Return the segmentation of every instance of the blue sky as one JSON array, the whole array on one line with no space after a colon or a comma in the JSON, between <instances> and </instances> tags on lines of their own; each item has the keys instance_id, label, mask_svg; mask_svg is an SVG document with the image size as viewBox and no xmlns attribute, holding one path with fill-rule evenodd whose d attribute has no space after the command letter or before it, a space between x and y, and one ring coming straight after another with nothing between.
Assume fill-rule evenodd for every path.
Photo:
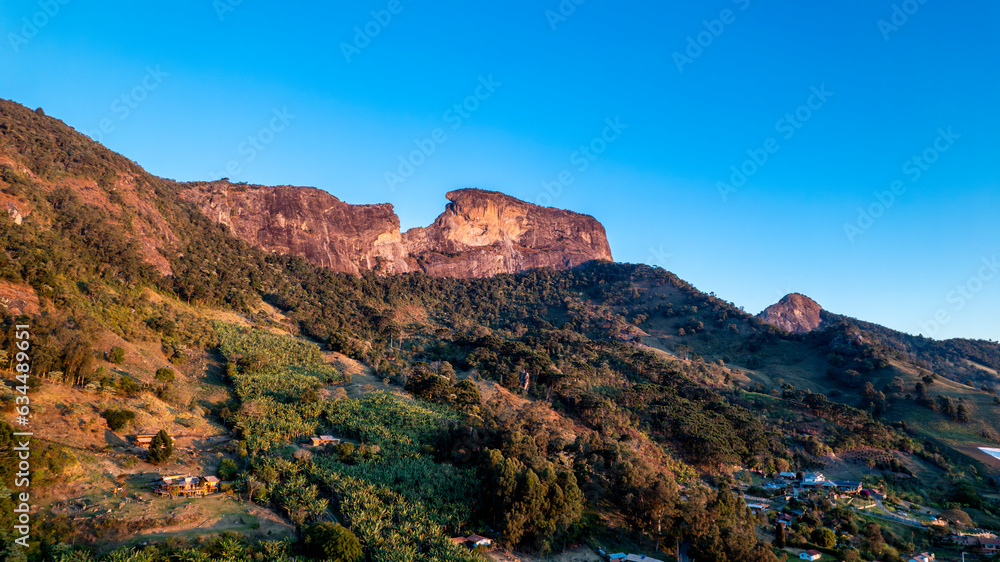
<instances>
[{"instance_id":1,"label":"blue sky","mask_svg":"<svg viewBox=\"0 0 1000 562\"><path fill-rule=\"evenodd\" d=\"M701 288L756 313L792 290L810 295L828 309L925 336L1000 339L1000 274L993 258L1000 255L1000 109L1000 37L995 32L1000 6L987 0L950 3L942 0L806 2L752 0L691 2L519 1L448 4L413 0L358 1L318 7L311 2L185 1L159 4L7 1L0 16L0 96L43 109L159 175L180 180L210 179L318 186L351 203L393 202L405 228L429 224L443 209L446 191L464 186L500 190L525 200L592 214L605 224L616 260L661 265Z\"/></svg>"}]
</instances>

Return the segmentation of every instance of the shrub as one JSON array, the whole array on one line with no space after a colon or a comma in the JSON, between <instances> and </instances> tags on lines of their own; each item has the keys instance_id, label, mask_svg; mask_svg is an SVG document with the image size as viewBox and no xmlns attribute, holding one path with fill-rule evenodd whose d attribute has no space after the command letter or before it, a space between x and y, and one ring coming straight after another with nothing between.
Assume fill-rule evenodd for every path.
<instances>
[{"instance_id":1,"label":"shrub","mask_svg":"<svg viewBox=\"0 0 1000 562\"><path fill-rule=\"evenodd\" d=\"M121 393L125 395L132 395L136 394L141 390L141 386L132 378L128 376L122 376L118 384L118 388Z\"/></svg>"},{"instance_id":2,"label":"shrub","mask_svg":"<svg viewBox=\"0 0 1000 562\"><path fill-rule=\"evenodd\" d=\"M108 360L115 364L121 364L124 362L125 354L125 350L121 347L116 347L112 348L108 354Z\"/></svg>"},{"instance_id":3,"label":"shrub","mask_svg":"<svg viewBox=\"0 0 1000 562\"><path fill-rule=\"evenodd\" d=\"M107 409L101 415L106 419L108 427L113 431L119 431L131 423L135 418L135 414L133 411L125 409Z\"/></svg>"},{"instance_id":4,"label":"shrub","mask_svg":"<svg viewBox=\"0 0 1000 562\"><path fill-rule=\"evenodd\" d=\"M155 379L158 381L167 383L175 381L175 375L172 369L166 368L161 368L156 371L155 375Z\"/></svg>"},{"instance_id":5,"label":"shrub","mask_svg":"<svg viewBox=\"0 0 1000 562\"><path fill-rule=\"evenodd\" d=\"M217 473L221 480L230 480L237 474L238 470L237 464L231 459L226 458L221 461L221 463Z\"/></svg>"}]
</instances>

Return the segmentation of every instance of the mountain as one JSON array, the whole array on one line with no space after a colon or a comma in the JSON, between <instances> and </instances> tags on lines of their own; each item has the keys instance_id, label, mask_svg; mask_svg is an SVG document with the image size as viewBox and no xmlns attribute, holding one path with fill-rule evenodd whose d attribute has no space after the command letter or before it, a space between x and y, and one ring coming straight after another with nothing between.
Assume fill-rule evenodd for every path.
<instances>
[{"instance_id":1,"label":"mountain","mask_svg":"<svg viewBox=\"0 0 1000 562\"><path fill-rule=\"evenodd\" d=\"M447 193L448 206L431 226L400 232L400 222L391 205L350 205L321 190L309 187L238 185L222 182L189 184L181 197L197 204L205 215L229 228L234 235L267 251L302 256L314 264L342 272L357 273L366 269L395 274L421 270L431 275L464 278L519 272L542 267L566 270L592 260L613 260L603 226L590 216L530 204L500 193L473 189L458 190Z\"/></svg>"},{"instance_id":2,"label":"mountain","mask_svg":"<svg viewBox=\"0 0 1000 562\"><path fill-rule=\"evenodd\" d=\"M758 486L764 473L813 470L887 492L886 509L910 501L980 528L1000 528L1000 502L994 495L1000 464L979 447L1000 447L1000 347L994 341L934 341L829 313L802 295L792 295L758 318L660 268L611 262L603 229L594 219L479 190L456 190L434 224L402 233L391 205L349 205L318 189L179 182L157 177L40 111L0 101L0 378L0 403L9 416L0 422L0 489L15 489L14 412L26 408L31 438L33 525L28 560L133 560L322 559L316 543L333 534L356 538L370 560L471 562L480 558L450 538L483 533L503 547L540 554L583 542L665 559L663 545L685 545L690 559L778 562L771 523L747 510L743 497L773 496L773 509L805 512L789 529L786 544L807 549L834 528L837 559L894 559L898 553L930 548L939 535L913 526L902 529L805 490L792 499ZM234 493L199 499L149 498L152 474L218 475ZM161 465L128 444L129 438L162 430L176 438L174 456ZM0 559L25 560L14 541L14 495L0 494ZM347 440L337 447L297 446L314 434ZM31 358L29 382L17 382L13 364ZM30 346L24 351L22 326L30 327ZM139 550L105 552L123 544Z\"/></svg>"},{"instance_id":3,"label":"mountain","mask_svg":"<svg viewBox=\"0 0 1000 562\"><path fill-rule=\"evenodd\" d=\"M817 329L823 324L822 307L813 300L803 294L793 293L784 297L777 303L767 308L757 316L766 323L776 326L794 334L803 334L811 332Z\"/></svg>"}]
</instances>

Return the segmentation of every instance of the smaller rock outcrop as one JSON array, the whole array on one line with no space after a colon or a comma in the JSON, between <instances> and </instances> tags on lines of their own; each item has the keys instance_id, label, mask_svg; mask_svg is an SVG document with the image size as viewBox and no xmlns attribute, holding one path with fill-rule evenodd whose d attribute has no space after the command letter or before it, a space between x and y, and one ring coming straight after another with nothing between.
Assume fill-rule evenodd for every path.
<instances>
[{"instance_id":1,"label":"smaller rock outcrop","mask_svg":"<svg viewBox=\"0 0 1000 562\"><path fill-rule=\"evenodd\" d=\"M817 329L824 323L822 307L809 297L798 293L793 293L784 297L777 303L765 309L758 317L764 322L778 327L795 334L805 334Z\"/></svg>"}]
</instances>

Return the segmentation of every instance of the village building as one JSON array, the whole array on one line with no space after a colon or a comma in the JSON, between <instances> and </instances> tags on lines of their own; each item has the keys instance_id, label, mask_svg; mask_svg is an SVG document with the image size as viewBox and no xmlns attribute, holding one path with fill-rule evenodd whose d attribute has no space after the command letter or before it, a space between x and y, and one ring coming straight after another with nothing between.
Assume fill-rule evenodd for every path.
<instances>
[{"instance_id":1,"label":"village building","mask_svg":"<svg viewBox=\"0 0 1000 562\"><path fill-rule=\"evenodd\" d=\"M909 558L908 562L934 562L936 556L932 553L922 552L924 553L917 554Z\"/></svg>"},{"instance_id":2,"label":"village building","mask_svg":"<svg viewBox=\"0 0 1000 562\"><path fill-rule=\"evenodd\" d=\"M455 537L451 538L451 541L458 545L464 545L470 548L482 547L484 548L492 546L493 542L491 539L478 535L473 534L466 537Z\"/></svg>"},{"instance_id":3,"label":"village building","mask_svg":"<svg viewBox=\"0 0 1000 562\"><path fill-rule=\"evenodd\" d=\"M328 435L321 435L319 436L315 436L309 437L305 443L309 446L339 445L341 443L341 439Z\"/></svg>"},{"instance_id":4,"label":"village building","mask_svg":"<svg viewBox=\"0 0 1000 562\"><path fill-rule=\"evenodd\" d=\"M862 489L862 483L859 481L834 481L832 482L839 491L850 493L860 493Z\"/></svg>"},{"instance_id":5,"label":"village building","mask_svg":"<svg viewBox=\"0 0 1000 562\"><path fill-rule=\"evenodd\" d=\"M818 551L814 550L808 550L800 553L798 557L802 560L816 561L822 559L822 553Z\"/></svg>"},{"instance_id":6,"label":"village building","mask_svg":"<svg viewBox=\"0 0 1000 562\"><path fill-rule=\"evenodd\" d=\"M978 545L974 545L977 552L984 553L991 553L989 554L1000 552L1000 539L977 538Z\"/></svg>"},{"instance_id":7,"label":"village building","mask_svg":"<svg viewBox=\"0 0 1000 562\"><path fill-rule=\"evenodd\" d=\"M808 472L803 475L802 482L803 486L816 486L821 484L826 481L825 476L821 473Z\"/></svg>"},{"instance_id":8,"label":"village building","mask_svg":"<svg viewBox=\"0 0 1000 562\"><path fill-rule=\"evenodd\" d=\"M165 477L153 483L154 493L161 497L201 497L219 492L219 478L213 476L194 477L183 475Z\"/></svg>"},{"instance_id":9,"label":"village building","mask_svg":"<svg viewBox=\"0 0 1000 562\"><path fill-rule=\"evenodd\" d=\"M149 448L152 441L156 434L141 434L135 436L135 442L137 446L145 448ZM168 434L168 435L172 441L174 438L173 434Z\"/></svg>"}]
</instances>

